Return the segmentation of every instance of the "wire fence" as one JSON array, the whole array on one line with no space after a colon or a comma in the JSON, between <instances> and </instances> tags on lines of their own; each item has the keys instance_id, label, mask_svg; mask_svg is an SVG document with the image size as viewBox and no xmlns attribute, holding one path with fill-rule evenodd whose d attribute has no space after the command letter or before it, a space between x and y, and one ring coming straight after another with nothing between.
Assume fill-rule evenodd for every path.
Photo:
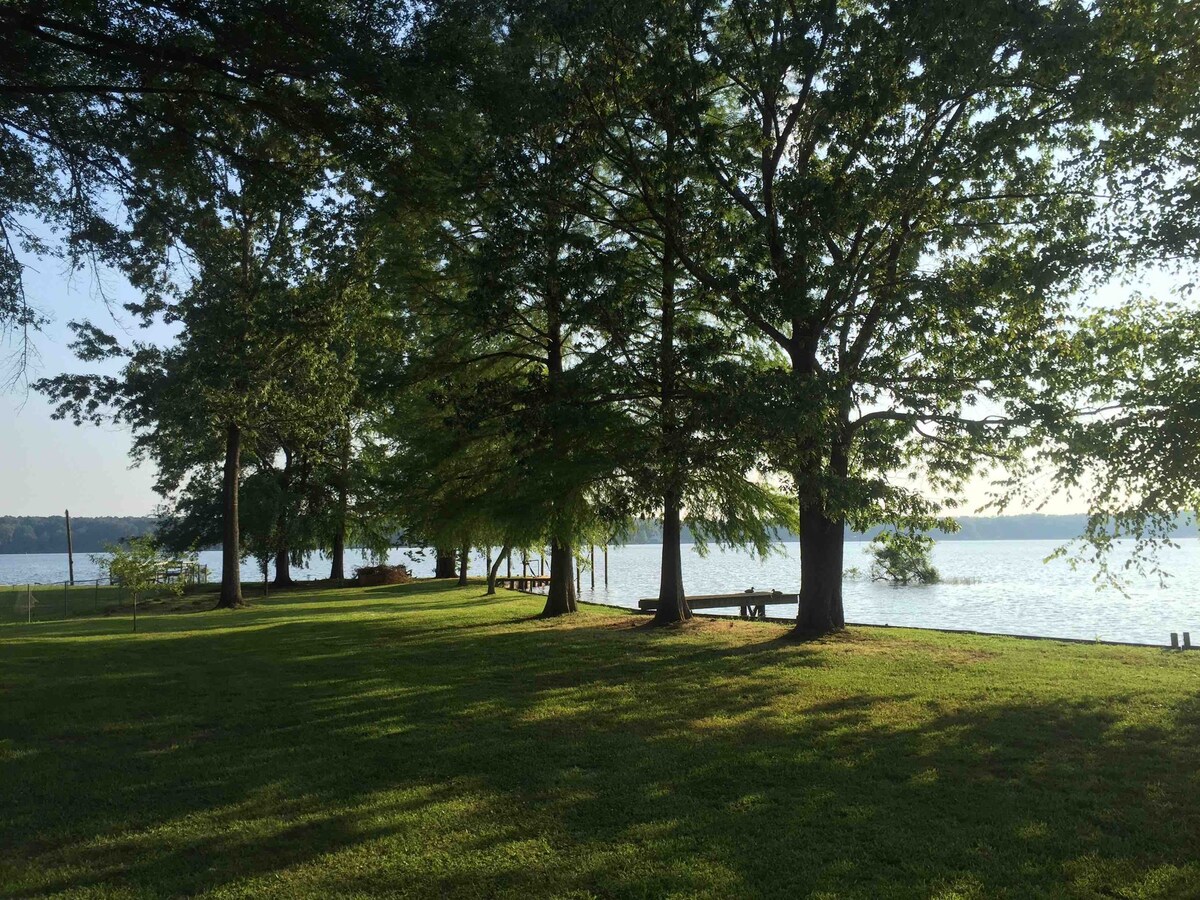
<instances>
[{"instance_id":1,"label":"wire fence","mask_svg":"<svg viewBox=\"0 0 1200 900\"><path fill-rule=\"evenodd\" d=\"M107 576L88 580L16 583L0 585L0 625L28 625L84 618L127 619L132 630L136 628L136 618L201 609L214 602L213 597L219 589L219 581L187 584L181 592L169 584L157 584L135 597L124 585L112 583ZM268 597L279 589L264 582L243 581L242 590L247 599ZM325 580L311 574L292 576L296 585Z\"/></svg>"},{"instance_id":2,"label":"wire fence","mask_svg":"<svg viewBox=\"0 0 1200 900\"><path fill-rule=\"evenodd\" d=\"M128 590L118 584L111 584L107 578L97 578L88 581L32 582L21 584L0 585L0 623L27 624L66 620L80 617L113 616L132 616L136 613L151 614L168 596L174 600L176 595L165 586L157 586L136 599L140 609L135 609L135 599Z\"/></svg>"}]
</instances>

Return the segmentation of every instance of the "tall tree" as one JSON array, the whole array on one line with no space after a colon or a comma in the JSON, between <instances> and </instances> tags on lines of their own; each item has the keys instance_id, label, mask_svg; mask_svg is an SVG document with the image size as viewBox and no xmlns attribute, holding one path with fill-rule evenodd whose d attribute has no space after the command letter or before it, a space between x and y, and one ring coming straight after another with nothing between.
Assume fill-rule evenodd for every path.
<instances>
[{"instance_id":1,"label":"tall tree","mask_svg":"<svg viewBox=\"0 0 1200 900\"><path fill-rule=\"evenodd\" d=\"M212 463L215 446L222 445L222 584L218 606L241 605L238 494L245 451L308 440L341 410L348 382L329 346L339 311L324 290L323 275L313 261L311 238L333 203L324 156L294 134L250 117L221 115L219 110L205 115L209 128L221 137L209 146L175 146L171 127L142 133L126 152L145 204L134 209L127 236L137 249L126 267L143 298L128 307L147 323L158 317L180 329L177 344L165 351L139 344L126 354L115 341L92 327L80 328L83 358L127 354L131 360L122 378L64 377L43 382L40 387L64 402L59 414L111 404L137 434L135 449L152 457L159 468L159 487L168 492L178 489L194 468ZM192 121L188 133L202 133L201 125ZM175 252L182 254L188 266L176 264Z\"/></svg>"},{"instance_id":2,"label":"tall tree","mask_svg":"<svg viewBox=\"0 0 1200 900\"><path fill-rule=\"evenodd\" d=\"M560 60L539 29L539 21L518 11L505 18L497 40L472 63L462 106L471 111L468 144L474 150L459 178L463 195L433 223L430 257L422 269L434 275L411 292L408 302L424 344L414 362L420 378L435 386L421 402L434 412L419 417L436 425L416 450L419 456L441 455L425 469L442 473L421 496L434 496L443 526L475 524L448 544L497 542L517 546L550 546L551 568L546 615L575 612L574 545L598 520L595 490L614 470L615 407L587 324L600 315L613 284L594 221L576 208L587 196L579 187L580 172L589 165L586 145L567 123L571 94L560 76ZM478 539L483 511L495 516L486 540Z\"/></svg>"},{"instance_id":3,"label":"tall tree","mask_svg":"<svg viewBox=\"0 0 1200 900\"><path fill-rule=\"evenodd\" d=\"M574 32L558 29L588 133L603 164L589 169L587 183L602 225L612 231L610 242L626 248L620 263L634 301L608 310L597 326L612 333L620 382L630 387L623 398L639 424L640 441L631 442L621 468L631 475L638 495L652 502L643 512L663 516L663 541L656 623L667 624L690 617L682 576L681 531L684 511L694 537L768 550L775 526L790 522L786 504L756 472L765 462L758 439L743 426L745 412L737 405L752 371L763 363L762 353L745 341L738 326L720 316L720 299L680 264L680 246L691 212L707 202L708 186L689 161L683 133L691 124L680 102L707 94L712 75L694 62L702 52L686 6L654 3L630 8L621 17L600 15Z\"/></svg>"},{"instance_id":4,"label":"tall tree","mask_svg":"<svg viewBox=\"0 0 1200 900\"><path fill-rule=\"evenodd\" d=\"M638 195L661 227L682 221L676 248L681 269L724 302L723 319L743 321L780 360L745 397L776 470L786 477L800 506L801 580L797 634L808 637L844 627L841 587L844 528L882 522L929 524L940 511L922 491L897 483L896 472L914 472L950 494L983 463L1018 452L1035 408L1031 385L1062 331L1067 298L1084 274L1103 263L1107 251L1089 228L1101 203L1090 161L1101 154L1100 136L1114 111L1104 100L1132 51L1122 33L1141 12L1116 3L940 2L920 6L815 0L796 4L691 4L687 37L703 91L677 90L671 105L643 107L620 93L627 80L618 68L608 80L618 106L628 98L661 128L674 126L687 177L712 188L682 216L673 216L665 196L643 182ZM610 133L631 184L643 177L637 136L622 128ZM627 13L613 5L595 13L610 20Z\"/></svg>"}]
</instances>

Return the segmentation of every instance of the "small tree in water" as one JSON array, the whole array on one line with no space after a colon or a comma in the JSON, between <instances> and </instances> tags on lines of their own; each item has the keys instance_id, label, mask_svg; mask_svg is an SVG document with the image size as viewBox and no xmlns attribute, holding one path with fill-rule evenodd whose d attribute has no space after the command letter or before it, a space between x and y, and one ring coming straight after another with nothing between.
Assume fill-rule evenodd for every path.
<instances>
[{"instance_id":1,"label":"small tree in water","mask_svg":"<svg viewBox=\"0 0 1200 900\"><path fill-rule=\"evenodd\" d=\"M934 540L926 535L892 530L880 532L870 543L869 551L873 559L871 566L871 578L877 581L889 581L895 584L931 584L940 581L940 575L932 563L931 554Z\"/></svg>"}]
</instances>

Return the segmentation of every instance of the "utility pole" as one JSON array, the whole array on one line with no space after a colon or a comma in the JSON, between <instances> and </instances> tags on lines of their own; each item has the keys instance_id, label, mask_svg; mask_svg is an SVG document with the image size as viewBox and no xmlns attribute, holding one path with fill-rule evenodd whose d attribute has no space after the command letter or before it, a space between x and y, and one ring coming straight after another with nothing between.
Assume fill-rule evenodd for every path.
<instances>
[{"instance_id":1,"label":"utility pole","mask_svg":"<svg viewBox=\"0 0 1200 900\"><path fill-rule=\"evenodd\" d=\"M73 586L75 582L74 577L73 554L73 546L71 522L69 510L65 511L66 526L67 546L69 569L69 577L70 585Z\"/></svg>"}]
</instances>

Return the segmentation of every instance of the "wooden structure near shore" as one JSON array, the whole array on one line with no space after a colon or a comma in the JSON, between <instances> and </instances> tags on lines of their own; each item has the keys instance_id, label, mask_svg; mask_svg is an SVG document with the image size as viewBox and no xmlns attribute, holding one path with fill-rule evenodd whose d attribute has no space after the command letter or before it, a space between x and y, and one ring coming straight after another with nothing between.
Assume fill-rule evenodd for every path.
<instances>
[{"instance_id":1,"label":"wooden structure near shore","mask_svg":"<svg viewBox=\"0 0 1200 900\"><path fill-rule=\"evenodd\" d=\"M182 581L185 586L208 584L210 572L208 567L200 563L180 560L165 560L156 567L153 580L155 584L164 584ZM121 579L109 575L109 585L121 585Z\"/></svg>"},{"instance_id":2,"label":"wooden structure near shore","mask_svg":"<svg viewBox=\"0 0 1200 900\"><path fill-rule=\"evenodd\" d=\"M517 575L496 577L496 581L498 585L511 589L528 593L537 593L536 589L544 586L548 587L551 579L549 575Z\"/></svg>"},{"instance_id":3,"label":"wooden structure near shore","mask_svg":"<svg viewBox=\"0 0 1200 900\"><path fill-rule=\"evenodd\" d=\"M741 593L697 595L687 597L688 606L693 610L727 608L738 607L743 618L766 619L766 608L768 604L795 603L796 595L773 591L746 591ZM638 610L644 612L654 612L658 605L658 598L646 598L638 601Z\"/></svg>"}]
</instances>

